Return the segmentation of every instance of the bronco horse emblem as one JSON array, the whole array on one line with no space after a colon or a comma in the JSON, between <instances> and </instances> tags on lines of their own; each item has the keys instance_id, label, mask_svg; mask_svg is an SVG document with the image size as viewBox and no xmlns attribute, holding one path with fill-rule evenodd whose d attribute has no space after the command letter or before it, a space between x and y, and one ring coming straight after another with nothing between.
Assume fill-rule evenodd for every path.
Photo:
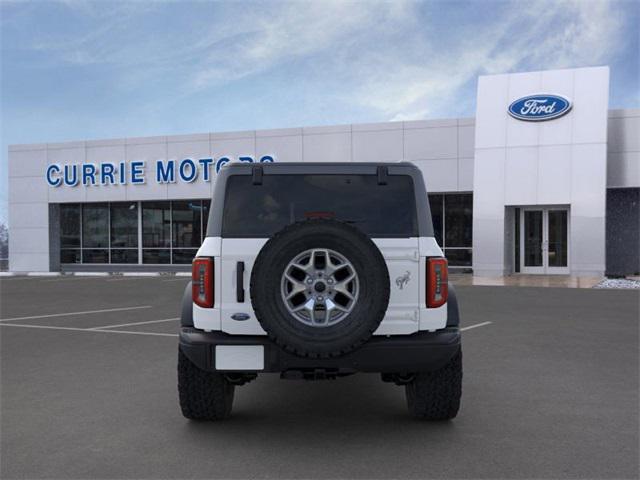
<instances>
[{"instance_id":1,"label":"bronco horse emblem","mask_svg":"<svg viewBox=\"0 0 640 480\"><path fill-rule=\"evenodd\" d=\"M406 284L410 281L411 278L410 271L406 271L406 273L396 278L395 282L399 289L402 290Z\"/></svg>"}]
</instances>

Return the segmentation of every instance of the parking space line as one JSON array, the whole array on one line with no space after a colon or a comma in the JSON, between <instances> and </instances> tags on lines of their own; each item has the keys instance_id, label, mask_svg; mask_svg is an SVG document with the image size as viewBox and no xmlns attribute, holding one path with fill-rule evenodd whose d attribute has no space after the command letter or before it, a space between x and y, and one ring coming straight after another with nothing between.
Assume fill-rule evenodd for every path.
<instances>
[{"instance_id":1,"label":"parking space line","mask_svg":"<svg viewBox=\"0 0 640 480\"><path fill-rule=\"evenodd\" d=\"M174 318L146 321L138 322L121 324L111 325L102 326L89 328L89 330L109 329L119 327L135 326L140 325L150 324L164 322L179 320L179 317L174 317Z\"/></svg>"},{"instance_id":2,"label":"parking space line","mask_svg":"<svg viewBox=\"0 0 640 480\"><path fill-rule=\"evenodd\" d=\"M147 280L150 278L154 279L154 277L136 277L130 276L124 277L116 276L116 278L110 278L104 281L109 282L120 282L124 281L141 280Z\"/></svg>"},{"instance_id":3,"label":"parking space line","mask_svg":"<svg viewBox=\"0 0 640 480\"><path fill-rule=\"evenodd\" d=\"M132 310L152 308L152 306L148 305L143 306L123 307L118 308L106 309L87 311L73 312L50 314L30 316L8 318L0 319L0 322L5 322L10 321L35 319L56 317L69 316L91 314L111 312Z\"/></svg>"},{"instance_id":4,"label":"parking space line","mask_svg":"<svg viewBox=\"0 0 640 480\"><path fill-rule=\"evenodd\" d=\"M177 337L178 334L161 333L153 332L129 331L117 330L101 330L70 327L63 327L44 325L13 324L0 324L1 327L15 327L58 330L90 332L111 333L122 334L141 335L154 336Z\"/></svg>"},{"instance_id":5,"label":"parking space line","mask_svg":"<svg viewBox=\"0 0 640 480\"><path fill-rule=\"evenodd\" d=\"M12 276L8 276L6 277L0 277L0 281L4 282L5 281L10 281L12 282L30 280L42 280L36 277L20 276L16 276L10 277Z\"/></svg>"},{"instance_id":6,"label":"parking space line","mask_svg":"<svg viewBox=\"0 0 640 480\"><path fill-rule=\"evenodd\" d=\"M488 321L484 322L472 325L466 327L460 328L460 331L464 331L488 325L493 323L491 321Z\"/></svg>"},{"instance_id":7,"label":"parking space line","mask_svg":"<svg viewBox=\"0 0 640 480\"><path fill-rule=\"evenodd\" d=\"M92 280L104 280L106 276L62 276L52 279L39 279L44 283L57 282L59 283L75 281Z\"/></svg>"}]
</instances>

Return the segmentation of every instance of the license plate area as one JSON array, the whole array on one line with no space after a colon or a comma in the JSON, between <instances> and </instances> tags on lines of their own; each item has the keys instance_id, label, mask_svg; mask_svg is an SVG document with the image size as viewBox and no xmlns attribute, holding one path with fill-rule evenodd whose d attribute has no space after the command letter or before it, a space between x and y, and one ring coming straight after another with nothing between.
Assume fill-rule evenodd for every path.
<instances>
[{"instance_id":1,"label":"license plate area","mask_svg":"<svg viewBox=\"0 0 640 480\"><path fill-rule=\"evenodd\" d=\"M221 371L259 371L264 369L264 346L260 345L217 345L215 348L215 369Z\"/></svg>"}]
</instances>

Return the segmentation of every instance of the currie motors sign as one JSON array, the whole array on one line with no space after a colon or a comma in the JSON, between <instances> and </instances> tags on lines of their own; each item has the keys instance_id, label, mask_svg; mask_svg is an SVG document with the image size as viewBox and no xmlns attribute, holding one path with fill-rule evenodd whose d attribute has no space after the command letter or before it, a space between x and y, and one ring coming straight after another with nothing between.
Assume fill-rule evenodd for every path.
<instances>
[{"instance_id":1,"label":"currie motors sign","mask_svg":"<svg viewBox=\"0 0 640 480\"><path fill-rule=\"evenodd\" d=\"M523 97L516 100L509 105L508 111L511 116L517 119L525 121L543 121L558 118L568 113L572 107L571 101L567 98L559 95L547 94L536 94Z\"/></svg>"},{"instance_id":2,"label":"currie motors sign","mask_svg":"<svg viewBox=\"0 0 640 480\"><path fill-rule=\"evenodd\" d=\"M205 182L210 182L212 177L212 169L217 174L223 166L235 160L232 156L223 156L217 159L211 158L203 158L196 160L189 158L185 158L181 160L158 160L151 165L149 175L147 162L143 160L117 163L109 162L73 164L48 164L45 175L47 183L52 187L58 187L63 186L74 187L78 185L87 186L118 185L138 185L145 184L148 176L158 184L179 182L190 183L200 179ZM263 155L258 159L248 156L241 156L236 159L240 162L249 163L271 163L275 161L275 155Z\"/></svg>"}]
</instances>

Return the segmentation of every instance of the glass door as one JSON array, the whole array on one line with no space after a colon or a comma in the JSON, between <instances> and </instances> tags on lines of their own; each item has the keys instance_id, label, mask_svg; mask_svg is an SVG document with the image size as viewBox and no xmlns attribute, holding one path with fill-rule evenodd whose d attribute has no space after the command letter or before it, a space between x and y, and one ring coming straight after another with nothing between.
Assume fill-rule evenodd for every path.
<instances>
[{"instance_id":1,"label":"glass door","mask_svg":"<svg viewBox=\"0 0 640 480\"><path fill-rule=\"evenodd\" d=\"M521 262L522 262L520 270L523 273L544 273L544 210L524 209L521 218L521 243Z\"/></svg>"},{"instance_id":2,"label":"glass door","mask_svg":"<svg viewBox=\"0 0 640 480\"><path fill-rule=\"evenodd\" d=\"M523 208L520 217L520 272L532 274L569 274L568 262L569 258L568 239L569 219L567 208L553 208Z\"/></svg>"},{"instance_id":3,"label":"glass door","mask_svg":"<svg viewBox=\"0 0 640 480\"><path fill-rule=\"evenodd\" d=\"M568 255L568 211L565 209L549 209L545 211L546 221L546 230L547 236L546 243L547 273L565 274L569 274Z\"/></svg>"}]
</instances>

